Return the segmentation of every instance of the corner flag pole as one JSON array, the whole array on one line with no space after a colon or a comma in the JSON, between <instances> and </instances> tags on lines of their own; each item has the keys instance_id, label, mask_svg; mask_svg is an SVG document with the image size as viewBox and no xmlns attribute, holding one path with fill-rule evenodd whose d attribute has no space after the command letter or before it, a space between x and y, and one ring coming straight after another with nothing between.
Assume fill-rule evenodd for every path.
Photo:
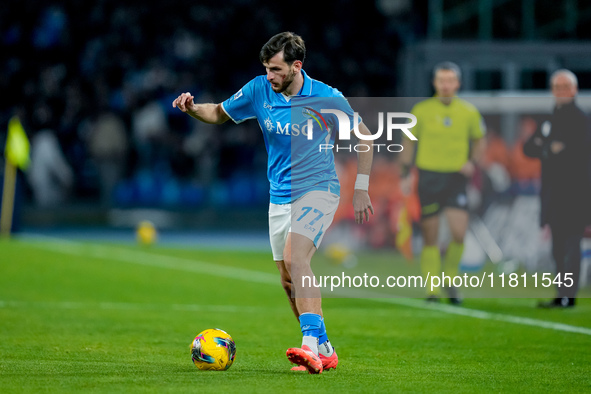
<instances>
[{"instance_id":1,"label":"corner flag pole","mask_svg":"<svg viewBox=\"0 0 591 394\"><path fill-rule=\"evenodd\" d=\"M5 149L5 162L4 183L2 197L2 202L0 220L0 237L9 237L11 232L13 215L16 184L17 168L26 169L29 164L30 145L22 124L17 116L14 116L9 120L7 137Z\"/></svg>"},{"instance_id":2,"label":"corner flag pole","mask_svg":"<svg viewBox=\"0 0 591 394\"><path fill-rule=\"evenodd\" d=\"M2 197L2 202L0 224L0 236L7 239L10 235L12 224L12 220L14 204L16 177L16 167L8 160L5 161L4 181Z\"/></svg>"}]
</instances>

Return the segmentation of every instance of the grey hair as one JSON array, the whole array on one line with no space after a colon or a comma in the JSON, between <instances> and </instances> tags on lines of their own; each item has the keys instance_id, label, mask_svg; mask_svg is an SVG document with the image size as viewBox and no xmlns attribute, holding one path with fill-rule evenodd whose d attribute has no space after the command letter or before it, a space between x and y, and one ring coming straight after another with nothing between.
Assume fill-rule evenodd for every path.
<instances>
[{"instance_id":1,"label":"grey hair","mask_svg":"<svg viewBox=\"0 0 591 394\"><path fill-rule=\"evenodd\" d=\"M552 85L555 78L560 75L563 75L568 78L571 83L572 83L574 87L578 87L578 80L575 74L571 71L567 69L560 69L555 71L551 74L550 81L550 85Z\"/></svg>"},{"instance_id":2,"label":"grey hair","mask_svg":"<svg viewBox=\"0 0 591 394\"><path fill-rule=\"evenodd\" d=\"M459 66L455 63L450 61L445 61L437 64L435 66L433 70L433 77L435 77L436 73L441 70L450 70L454 72L459 81L461 80L461 70Z\"/></svg>"}]
</instances>

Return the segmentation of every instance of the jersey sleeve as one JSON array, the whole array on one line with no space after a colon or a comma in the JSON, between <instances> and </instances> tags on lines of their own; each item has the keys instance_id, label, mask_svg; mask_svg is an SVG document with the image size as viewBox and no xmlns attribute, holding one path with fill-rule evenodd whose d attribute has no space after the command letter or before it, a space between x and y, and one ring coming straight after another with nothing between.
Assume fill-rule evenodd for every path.
<instances>
[{"instance_id":1,"label":"jersey sleeve","mask_svg":"<svg viewBox=\"0 0 591 394\"><path fill-rule=\"evenodd\" d=\"M486 126L483 118L477 109L474 109L471 117L470 126L470 139L479 139L483 137L486 133Z\"/></svg>"},{"instance_id":2,"label":"jersey sleeve","mask_svg":"<svg viewBox=\"0 0 591 394\"><path fill-rule=\"evenodd\" d=\"M226 100L222 103L222 108L231 119L236 123L240 123L246 120L256 118L253 102L254 93L254 89L256 81L253 79L245 85L231 97Z\"/></svg>"},{"instance_id":3,"label":"jersey sleeve","mask_svg":"<svg viewBox=\"0 0 591 394\"><path fill-rule=\"evenodd\" d=\"M334 89L335 98L337 105L340 111L344 112L347 116L349 120L349 126L350 124L349 130L352 131L355 125L355 113L351 106L349 102L344 96L341 92L336 89ZM360 114L357 118L357 125L359 125L362 121Z\"/></svg>"}]
</instances>

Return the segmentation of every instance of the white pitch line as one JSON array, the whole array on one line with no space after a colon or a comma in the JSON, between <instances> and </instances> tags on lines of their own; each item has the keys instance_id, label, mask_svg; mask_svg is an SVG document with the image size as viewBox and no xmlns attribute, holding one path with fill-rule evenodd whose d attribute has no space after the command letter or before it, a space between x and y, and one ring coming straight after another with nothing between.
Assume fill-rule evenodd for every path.
<instances>
[{"instance_id":1,"label":"white pitch line","mask_svg":"<svg viewBox=\"0 0 591 394\"><path fill-rule=\"evenodd\" d=\"M561 331L582 334L591 336L591 329L589 328L542 320L490 312L445 304L435 305L428 304L423 300L388 298L374 298L373 300L378 302L402 305L416 308L439 311L446 313L464 316L486 320L492 320L512 323Z\"/></svg>"},{"instance_id":2,"label":"white pitch line","mask_svg":"<svg viewBox=\"0 0 591 394\"><path fill-rule=\"evenodd\" d=\"M115 246L105 246L94 244L82 244L70 241L65 241L55 238L43 237L51 242L35 242L31 243L32 246L60 253L78 256L87 256L96 258L113 260L147 266L172 269L205 274L221 277L244 280L250 282L278 285L280 284L278 276L273 274L236 267L223 266L207 262L170 256L166 256L134 250L130 250L119 248Z\"/></svg>"},{"instance_id":3,"label":"white pitch line","mask_svg":"<svg viewBox=\"0 0 591 394\"><path fill-rule=\"evenodd\" d=\"M92 309L107 310L125 310L123 311L138 310L142 311L151 310L166 310L196 312L247 313L260 313L268 310L270 308L251 306L229 305L210 305L188 304L162 304L140 303L114 302L84 302L58 301L54 302L44 301L20 301L0 300L0 308L29 308L52 309L77 309L88 310Z\"/></svg>"},{"instance_id":4,"label":"white pitch line","mask_svg":"<svg viewBox=\"0 0 591 394\"><path fill-rule=\"evenodd\" d=\"M66 240L49 237L36 237L50 241L48 242L34 242L29 244L35 247L60 253L81 256L89 256L101 259L107 259L148 266L180 270L205 274L221 277L274 285L279 285L278 275L235 267L223 266L207 262L169 256L164 256L146 252L122 249L115 246L105 246L94 244L82 244ZM542 320L490 312L449 305L435 305L427 304L422 300L399 298L377 298L375 293L364 292L368 299L373 301L441 312L486 320L499 321L585 335L591 335L591 329L589 328Z\"/></svg>"}]
</instances>

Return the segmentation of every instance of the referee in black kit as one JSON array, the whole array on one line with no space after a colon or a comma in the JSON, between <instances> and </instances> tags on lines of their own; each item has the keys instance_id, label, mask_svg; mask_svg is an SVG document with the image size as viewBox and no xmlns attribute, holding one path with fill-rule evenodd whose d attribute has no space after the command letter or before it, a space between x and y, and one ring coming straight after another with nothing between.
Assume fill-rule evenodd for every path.
<instances>
[{"instance_id":1,"label":"referee in black kit","mask_svg":"<svg viewBox=\"0 0 591 394\"><path fill-rule=\"evenodd\" d=\"M588 116L574 103L578 88L578 83L575 74L568 70L562 69L553 73L550 80L552 92L555 99L555 106L551 119L545 122L524 145L524 153L528 156L540 159L542 164L541 207L541 225L549 225L552 233L552 252L556 265L556 271L563 283L558 285L558 296L551 301L539 303L539 307L554 308L565 308L574 306L579 283L581 255L580 245L586 225L591 222L591 141ZM565 276L573 280L571 287L564 286L571 284L570 280L565 280Z\"/></svg>"}]
</instances>

